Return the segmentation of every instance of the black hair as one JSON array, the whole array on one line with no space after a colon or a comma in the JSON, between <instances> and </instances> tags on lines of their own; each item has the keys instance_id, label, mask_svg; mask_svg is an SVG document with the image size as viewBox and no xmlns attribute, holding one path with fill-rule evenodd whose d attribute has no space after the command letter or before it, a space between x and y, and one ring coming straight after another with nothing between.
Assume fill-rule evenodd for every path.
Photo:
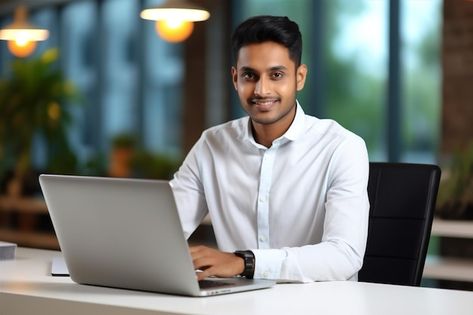
<instances>
[{"instance_id":1,"label":"black hair","mask_svg":"<svg viewBox=\"0 0 473 315\"><path fill-rule=\"evenodd\" d=\"M290 58L295 63L297 68L301 64L302 48L302 37L298 25L285 16L256 16L248 19L240 24L235 30L232 37L232 49L234 60L237 61L239 50L244 46L257 43L261 43L269 41L277 43L282 45L288 49Z\"/></svg>"}]
</instances>

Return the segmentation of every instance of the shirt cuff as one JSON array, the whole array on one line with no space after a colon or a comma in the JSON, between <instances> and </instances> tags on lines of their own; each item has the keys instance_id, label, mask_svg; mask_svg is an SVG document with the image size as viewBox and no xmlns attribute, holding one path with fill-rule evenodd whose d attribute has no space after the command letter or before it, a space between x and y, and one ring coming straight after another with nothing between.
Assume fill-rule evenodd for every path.
<instances>
[{"instance_id":1,"label":"shirt cuff","mask_svg":"<svg viewBox=\"0 0 473 315\"><path fill-rule=\"evenodd\" d=\"M281 267L283 262L287 255L285 250L278 249L255 249L251 250L255 256L255 266L254 279L280 279Z\"/></svg>"}]
</instances>

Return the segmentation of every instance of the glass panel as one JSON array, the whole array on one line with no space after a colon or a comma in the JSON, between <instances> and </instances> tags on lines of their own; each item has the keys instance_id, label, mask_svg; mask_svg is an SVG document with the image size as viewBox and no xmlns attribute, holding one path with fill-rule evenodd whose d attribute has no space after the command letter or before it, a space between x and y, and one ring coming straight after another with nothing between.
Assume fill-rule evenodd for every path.
<instances>
[{"instance_id":1,"label":"glass panel","mask_svg":"<svg viewBox=\"0 0 473 315\"><path fill-rule=\"evenodd\" d=\"M138 27L137 18L139 14L138 2L134 0L109 0L104 2L103 9L104 45L102 46L104 77L102 96L103 108L103 127L104 136L108 143L112 140L115 135L124 133L131 134L135 134L136 130L136 116L139 112L137 109L137 91L138 77L135 54L136 50Z\"/></svg>"},{"instance_id":2,"label":"glass panel","mask_svg":"<svg viewBox=\"0 0 473 315\"><path fill-rule=\"evenodd\" d=\"M100 139L96 139L100 133L95 119L99 106L96 99L96 90L97 80L95 46L94 35L97 31L96 20L97 10L95 2L91 1L79 1L67 5L64 9L61 18L61 51L63 71L66 77L73 82L80 92L83 99L83 106L73 106L73 124L69 131L69 138L79 160L84 161L94 157L96 151L99 147Z\"/></svg>"},{"instance_id":3,"label":"glass panel","mask_svg":"<svg viewBox=\"0 0 473 315\"><path fill-rule=\"evenodd\" d=\"M151 21L142 20L144 35L144 61L144 106L143 110L144 132L144 136L143 143L148 150L173 155L181 155L181 136L183 127L181 118L184 71L184 65L182 44L171 44L164 41L158 36L155 30L155 23ZM146 7L161 3L163 1L146 1Z\"/></svg>"},{"instance_id":4,"label":"glass panel","mask_svg":"<svg viewBox=\"0 0 473 315\"><path fill-rule=\"evenodd\" d=\"M59 31L57 18L56 11L51 7L45 7L38 10L32 11L30 15L31 21L32 24L42 28L48 29L49 33L49 38L45 41L38 42L34 55L37 56L49 48L55 47L56 48L58 47L59 35Z\"/></svg>"},{"instance_id":5,"label":"glass panel","mask_svg":"<svg viewBox=\"0 0 473 315\"><path fill-rule=\"evenodd\" d=\"M440 131L441 73L440 53L441 31L441 0L417 1L408 1L404 0L401 4L401 27L403 48L402 55L403 67L402 71L403 89L402 101L403 107L403 134L404 150L402 160L407 162L430 163L435 163Z\"/></svg>"},{"instance_id":6,"label":"glass panel","mask_svg":"<svg viewBox=\"0 0 473 315\"><path fill-rule=\"evenodd\" d=\"M387 76L387 1L377 1L361 0L351 1L337 0L335 1L326 1L327 9L327 54L326 58L327 70L327 117L334 119L345 127L361 136L366 142L371 160L386 160L385 148L383 147L385 130L384 116L385 92L385 84Z\"/></svg>"},{"instance_id":7,"label":"glass panel","mask_svg":"<svg viewBox=\"0 0 473 315\"><path fill-rule=\"evenodd\" d=\"M30 19L32 24L39 27L47 29L49 32L49 36L47 40L38 42L35 50L31 57L33 58L37 58L48 49L58 47L58 22L56 12L52 7L46 7L30 12ZM47 163L47 145L42 136L36 135L33 140L31 153L32 165L36 170L46 169Z\"/></svg>"},{"instance_id":8,"label":"glass panel","mask_svg":"<svg viewBox=\"0 0 473 315\"><path fill-rule=\"evenodd\" d=\"M8 73L9 64L13 58L12 54L9 51L7 45L8 41L1 40L0 43L0 68L2 76ZM3 27L11 23L12 23L13 19L12 19L11 15L4 15L0 20L0 26Z\"/></svg>"}]
</instances>

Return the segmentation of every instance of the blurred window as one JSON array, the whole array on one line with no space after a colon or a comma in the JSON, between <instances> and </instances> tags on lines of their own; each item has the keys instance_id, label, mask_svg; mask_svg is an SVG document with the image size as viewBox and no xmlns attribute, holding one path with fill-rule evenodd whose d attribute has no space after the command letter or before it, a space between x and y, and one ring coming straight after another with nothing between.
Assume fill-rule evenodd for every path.
<instances>
[{"instance_id":1,"label":"blurred window","mask_svg":"<svg viewBox=\"0 0 473 315\"><path fill-rule=\"evenodd\" d=\"M327 67L326 88L326 112L328 118L334 119L346 128L360 135L366 142L371 160L386 160L384 144L385 140L385 132L384 113L387 72L387 35L388 13L386 1L349 1L337 0L335 1L327 1L326 42L328 52L326 58Z\"/></svg>"},{"instance_id":2,"label":"blurred window","mask_svg":"<svg viewBox=\"0 0 473 315\"><path fill-rule=\"evenodd\" d=\"M182 119L183 87L184 73L183 44L171 44L164 41L157 35L154 22L144 20L139 23L143 23L144 45L144 59L143 122L143 142L148 149L154 151L172 155L177 155L181 154ZM163 2L161 1L148 1L145 1L145 8Z\"/></svg>"},{"instance_id":3,"label":"blurred window","mask_svg":"<svg viewBox=\"0 0 473 315\"><path fill-rule=\"evenodd\" d=\"M441 0L418 1L404 0L401 3L401 15L402 57L403 65L401 70L403 86L402 105L402 136L404 147L400 159L410 162L426 162L435 163L437 150L440 141L441 89L441 71L440 54L441 32Z\"/></svg>"},{"instance_id":4,"label":"blurred window","mask_svg":"<svg viewBox=\"0 0 473 315\"><path fill-rule=\"evenodd\" d=\"M83 161L93 158L96 153L102 149L101 129L101 112L98 87L98 63L97 49L98 41L96 37L98 25L97 21L98 9L95 1L79 1L67 5L63 9L60 22L61 36L60 50L61 58L61 65L66 78L72 81L80 92L82 100L81 106L72 106L73 116L73 125L69 132L69 137L79 159Z\"/></svg>"}]
</instances>

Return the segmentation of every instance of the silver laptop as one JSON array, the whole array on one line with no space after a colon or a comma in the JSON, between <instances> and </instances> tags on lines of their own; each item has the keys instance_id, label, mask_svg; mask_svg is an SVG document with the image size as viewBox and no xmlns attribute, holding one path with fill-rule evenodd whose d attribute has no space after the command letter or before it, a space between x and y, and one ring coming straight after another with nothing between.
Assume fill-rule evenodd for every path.
<instances>
[{"instance_id":1,"label":"silver laptop","mask_svg":"<svg viewBox=\"0 0 473 315\"><path fill-rule=\"evenodd\" d=\"M276 282L267 280L251 280L239 277L231 278L209 278L203 281L198 282L180 222L172 190L167 181L51 175L41 175L39 179L51 218L68 270L73 281L84 284L194 296L206 296L265 288L272 286Z\"/></svg>"}]
</instances>

